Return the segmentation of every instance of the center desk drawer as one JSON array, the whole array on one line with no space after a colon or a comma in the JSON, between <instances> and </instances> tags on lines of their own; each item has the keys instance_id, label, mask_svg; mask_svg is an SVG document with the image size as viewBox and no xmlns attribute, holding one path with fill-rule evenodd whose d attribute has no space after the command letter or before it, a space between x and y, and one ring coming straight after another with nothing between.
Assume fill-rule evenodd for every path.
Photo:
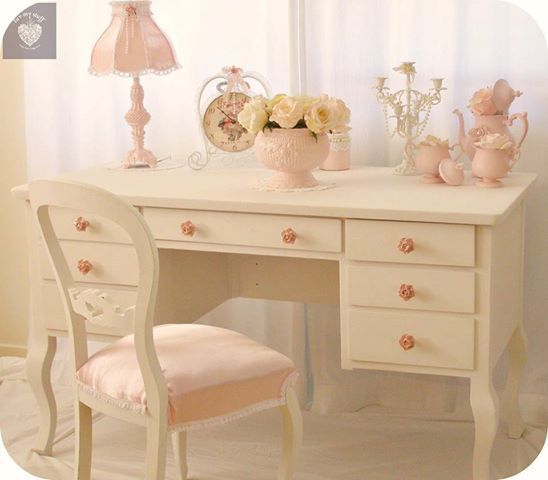
<instances>
[{"instance_id":1,"label":"center desk drawer","mask_svg":"<svg viewBox=\"0 0 548 480\"><path fill-rule=\"evenodd\" d=\"M474 318L460 318L456 316L436 315L425 316L415 313L402 315L355 309L348 311L348 336L347 341L348 355L351 360L406 365L417 365L470 370L474 368L475 322ZM399 343L403 335L413 336L414 346L406 351Z\"/></svg>"},{"instance_id":2,"label":"center desk drawer","mask_svg":"<svg viewBox=\"0 0 548 480\"><path fill-rule=\"evenodd\" d=\"M354 260L456 266L467 266L471 267L475 265L475 227L471 225L462 225L410 222L347 220L346 225L346 247L347 257Z\"/></svg>"},{"instance_id":3,"label":"center desk drawer","mask_svg":"<svg viewBox=\"0 0 548 480\"><path fill-rule=\"evenodd\" d=\"M351 305L362 306L450 312L471 313L475 312L475 272L438 269L430 267L413 267L375 266L355 264L349 266L347 272L348 300Z\"/></svg>"},{"instance_id":4,"label":"center desk drawer","mask_svg":"<svg viewBox=\"0 0 548 480\"><path fill-rule=\"evenodd\" d=\"M342 245L342 226L340 220L320 218L219 212L154 208L144 208L143 214L157 240L168 240L203 243L291 249L330 252L340 252ZM295 233L296 237L293 243L284 241L282 233L290 229Z\"/></svg>"}]
</instances>

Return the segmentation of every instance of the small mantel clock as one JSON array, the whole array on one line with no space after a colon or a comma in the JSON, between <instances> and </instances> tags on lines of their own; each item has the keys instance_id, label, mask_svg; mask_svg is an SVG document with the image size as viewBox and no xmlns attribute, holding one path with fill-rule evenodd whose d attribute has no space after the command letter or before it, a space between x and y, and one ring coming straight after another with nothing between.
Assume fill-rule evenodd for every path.
<instances>
[{"instance_id":1,"label":"small mantel clock","mask_svg":"<svg viewBox=\"0 0 548 480\"><path fill-rule=\"evenodd\" d=\"M196 170L204 168L213 157L218 157L225 163L230 164L236 159L240 162L244 162L250 158L255 135L245 129L237 120L238 115L252 96L259 94L253 92L249 80L252 79L263 91L259 93L267 97L271 96L269 84L261 75L253 72L246 72L235 66L223 68L221 72L205 80L200 89L197 96L197 108L205 149L205 156L202 152L196 151L189 156L189 166ZM206 98L208 89L215 85L215 93Z\"/></svg>"}]
</instances>

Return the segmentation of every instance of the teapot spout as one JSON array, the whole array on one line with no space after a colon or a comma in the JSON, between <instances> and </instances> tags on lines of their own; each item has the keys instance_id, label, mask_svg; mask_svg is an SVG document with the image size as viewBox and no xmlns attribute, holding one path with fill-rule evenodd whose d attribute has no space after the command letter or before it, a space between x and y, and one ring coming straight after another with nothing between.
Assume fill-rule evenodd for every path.
<instances>
[{"instance_id":1,"label":"teapot spout","mask_svg":"<svg viewBox=\"0 0 548 480\"><path fill-rule=\"evenodd\" d=\"M464 117L462 113L459 109L456 109L452 112L458 116L459 128L459 142L464 149L464 145L466 141L466 137L465 126Z\"/></svg>"}]
</instances>

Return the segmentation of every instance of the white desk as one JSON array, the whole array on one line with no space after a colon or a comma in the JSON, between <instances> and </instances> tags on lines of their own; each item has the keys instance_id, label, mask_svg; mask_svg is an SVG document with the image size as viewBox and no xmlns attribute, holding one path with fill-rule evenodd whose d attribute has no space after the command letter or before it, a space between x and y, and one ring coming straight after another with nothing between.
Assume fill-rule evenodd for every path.
<instances>
[{"instance_id":1,"label":"white desk","mask_svg":"<svg viewBox=\"0 0 548 480\"><path fill-rule=\"evenodd\" d=\"M422 185L417 177L396 177L386 168L361 168L346 172L318 173L319 178L338 187L329 190L301 193L258 192L248 187L263 170L235 170L130 172L95 169L68 174L63 177L93 184L118 194L140 209L151 227L161 251L161 279L158 322L192 322L229 298L245 297L341 304L342 368L385 370L466 377L471 380L471 403L477 425L473 464L473 480L488 480L490 454L499 419L499 402L492 385L492 371L503 350L510 348L510 368L504 404L511 438L520 438L524 428L517 402L521 372L525 364L526 348L522 324L523 240L524 212L523 199L537 176L512 173L505 181L505 188L492 190L469 186ZM56 409L50 381L51 364L56 348L56 337L65 333L65 324L52 274L29 214L32 318L28 363L28 377L40 405L42 422L37 448L51 455L56 422ZM59 210L53 219L77 281L106 290L122 306L131 304L137 278L128 261L134 253L123 233L101 218L87 218L89 228L78 232L73 223L79 212ZM112 339L131 331L126 324L113 329L89 325L89 331L99 338ZM85 276L76 268L79 260L88 260L93 268ZM398 248L402 238L412 239L413 252L405 253ZM290 228L297 235L294 243L284 243L281 232ZM98 243L93 235L99 230L109 232L109 243ZM27 201L27 189L23 185L12 190L16 197ZM180 227L184 222L191 224L184 235Z\"/></svg>"}]
</instances>

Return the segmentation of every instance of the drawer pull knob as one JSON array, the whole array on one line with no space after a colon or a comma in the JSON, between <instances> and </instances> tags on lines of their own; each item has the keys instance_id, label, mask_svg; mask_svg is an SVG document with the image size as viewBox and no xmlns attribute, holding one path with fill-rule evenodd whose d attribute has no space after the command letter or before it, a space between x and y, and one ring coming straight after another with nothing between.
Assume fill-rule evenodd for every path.
<instances>
[{"instance_id":1,"label":"drawer pull knob","mask_svg":"<svg viewBox=\"0 0 548 480\"><path fill-rule=\"evenodd\" d=\"M87 260L81 258L78 262L77 267L79 271L82 275L86 275L92 270L93 266L91 262Z\"/></svg>"},{"instance_id":2,"label":"drawer pull knob","mask_svg":"<svg viewBox=\"0 0 548 480\"><path fill-rule=\"evenodd\" d=\"M294 244L297 238L297 233L291 228L287 228L281 232L281 237L283 242L287 244Z\"/></svg>"},{"instance_id":3,"label":"drawer pull knob","mask_svg":"<svg viewBox=\"0 0 548 480\"><path fill-rule=\"evenodd\" d=\"M408 334L403 334L405 335L402 335L399 341L400 346L406 351L411 349L415 347L415 340L413 336Z\"/></svg>"},{"instance_id":4,"label":"drawer pull knob","mask_svg":"<svg viewBox=\"0 0 548 480\"><path fill-rule=\"evenodd\" d=\"M406 284L401 284L399 290L399 295L404 301L408 301L414 297L415 297L415 290L413 286L414 285Z\"/></svg>"},{"instance_id":5,"label":"drawer pull knob","mask_svg":"<svg viewBox=\"0 0 548 480\"><path fill-rule=\"evenodd\" d=\"M90 226L90 222L84 218L80 216L81 217L76 218L73 223L75 227L76 230L80 232L85 232L88 227Z\"/></svg>"},{"instance_id":6,"label":"drawer pull knob","mask_svg":"<svg viewBox=\"0 0 548 480\"><path fill-rule=\"evenodd\" d=\"M196 231L196 227L191 221L187 221L183 223L182 223L180 227L183 235L193 237Z\"/></svg>"},{"instance_id":7,"label":"drawer pull knob","mask_svg":"<svg viewBox=\"0 0 548 480\"><path fill-rule=\"evenodd\" d=\"M400 239L398 246L398 248L402 253L407 254L411 253L414 249L414 242L412 238L408 238L404 237Z\"/></svg>"}]
</instances>

